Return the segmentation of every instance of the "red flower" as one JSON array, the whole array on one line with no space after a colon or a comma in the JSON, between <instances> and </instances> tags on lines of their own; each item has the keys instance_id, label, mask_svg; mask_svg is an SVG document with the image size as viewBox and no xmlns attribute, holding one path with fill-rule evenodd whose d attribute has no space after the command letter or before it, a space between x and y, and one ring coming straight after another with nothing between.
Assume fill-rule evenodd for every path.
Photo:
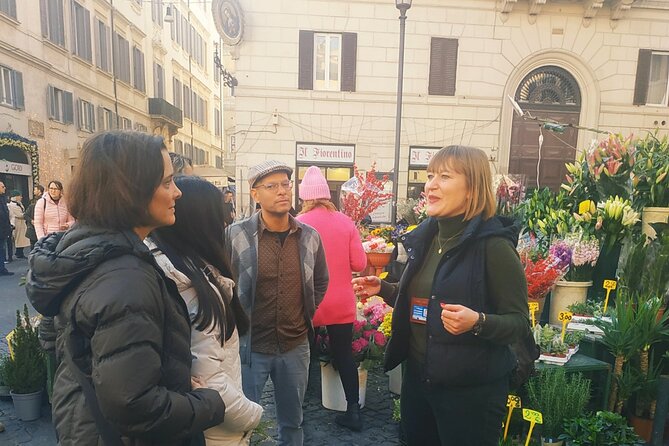
<instances>
[{"instance_id":1,"label":"red flower","mask_svg":"<svg viewBox=\"0 0 669 446\"><path fill-rule=\"evenodd\" d=\"M379 346L383 347L386 343L386 339L384 335L384 334L377 330L374 334L374 343Z\"/></svg>"}]
</instances>

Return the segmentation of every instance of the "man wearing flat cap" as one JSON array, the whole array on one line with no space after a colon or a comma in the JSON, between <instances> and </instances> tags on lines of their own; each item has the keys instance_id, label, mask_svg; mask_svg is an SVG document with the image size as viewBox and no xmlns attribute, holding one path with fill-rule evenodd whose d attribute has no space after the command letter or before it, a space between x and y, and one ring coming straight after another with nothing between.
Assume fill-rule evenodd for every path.
<instances>
[{"instance_id":1,"label":"man wearing flat cap","mask_svg":"<svg viewBox=\"0 0 669 446\"><path fill-rule=\"evenodd\" d=\"M240 338L240 352L244 393L251 400L259 402L268 377L272 378L280 445L303 445L302 406L307 385L310 354L309 338L313 333L312 318L327 289L329 279L323 245L315 229L296 220L290 215L293 169L280 161L268 160L250 168L248 174L252 197L262 208L247 220L237 222L226 228L226 254L230 262L240 300L250 320L251 330Z\"/></svg>"}]
</instances>

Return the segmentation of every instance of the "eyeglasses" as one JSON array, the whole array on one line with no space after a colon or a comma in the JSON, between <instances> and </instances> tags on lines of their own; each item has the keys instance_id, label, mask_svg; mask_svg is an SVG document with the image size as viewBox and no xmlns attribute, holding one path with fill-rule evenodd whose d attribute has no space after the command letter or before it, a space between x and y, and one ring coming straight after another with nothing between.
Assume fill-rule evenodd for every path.
<instances>
[{"instance_id":1,"label":"eyeglasses","mask_svg":"<svg viewBox=\"0 0 669 446\"><path fill-rule=\"evenodd\" d=\"M260 188L264 188L266 191L275 193L278 192L280 186L281 187L285 190L291 190L293 186L293 182L291 179L290 181L286 181L279 183L270 183L262 185L258 185L253 188L255 189Z\"/></svg>"}]
</instances>

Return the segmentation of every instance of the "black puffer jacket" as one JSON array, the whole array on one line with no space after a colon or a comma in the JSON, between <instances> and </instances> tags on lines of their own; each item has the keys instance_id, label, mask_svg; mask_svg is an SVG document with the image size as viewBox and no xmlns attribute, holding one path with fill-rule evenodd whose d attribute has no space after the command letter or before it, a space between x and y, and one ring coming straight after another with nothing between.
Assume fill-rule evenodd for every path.
<instances>
[{"instance_id":1,"label":"black puffer jacket","mask_svg":"<svg viewBox=\"0 0 669 446\"><path fill-rule=\"evenodd\" d=\"M74 358L91 378L100 407L105 419L123 435L125 444L140 445L186 445L203 430L223 422L225 407L217 391L209 389L190 390L190 327L186 308L173 283L165 279L146 247L132 231L120 232L76 226L68 232L49 235L38 242L30 257L30 269L26 286L28 297L37 311L47 316L55 315L56 351L60 361L56 374L53 396L53 418L62 446L103 444L81 389L64 358L66 341L72 327L72 314L84 340L83 358Z\"/></svg>"}]
</instances>

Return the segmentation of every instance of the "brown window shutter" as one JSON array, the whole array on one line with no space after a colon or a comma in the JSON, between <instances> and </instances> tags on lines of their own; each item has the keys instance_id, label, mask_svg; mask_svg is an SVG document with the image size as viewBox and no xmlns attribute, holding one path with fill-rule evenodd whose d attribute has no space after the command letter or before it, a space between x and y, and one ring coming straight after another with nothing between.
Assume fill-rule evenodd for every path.
<instances>
[{"instance_id":1,"label":"brown window shutter","mask_svg":"<svg viewBox=\"0 0 669 446\"><path fill-rule=\"evenodd\" d=\"M298 85L298 89L309 90L313 90L313 73L314 31L308 31L300 30L299 35L299 64Z\"/></svg>"},{"instance_id":2,"label":"brown window shutter","mask_svg":"<svg viewBox=\"0 0 669 446\"><path fill-rule=\"evenodd\" d=\"M431 95L442 95L451 96L455 95L457 65L458 39L432 37L431 41L430 68L428 93Z\"/></svg>"},{"instance_id":3,"label":"brown window shutter","mask_svg":"<svg viewBox=\"0 0 669 446\"><path fill-rule=\"evenodd\" d=\"M636 105L645 105L649 86L650 65L651 61L652 50L648 49L639 49L637 68L633 104Z\"/></svg>"},{"instance_id":4,"label":"brown window shutter","mask_svg":"<svg viewBox=\"0 0 669 446\"><path fill-rule=\"evenodd\" d=\"M357 48L357 33L342 33L342 55L341 78L341 91L348 91L352 92L356 91L356 70Z\"/></svg>"}]
</instances>

